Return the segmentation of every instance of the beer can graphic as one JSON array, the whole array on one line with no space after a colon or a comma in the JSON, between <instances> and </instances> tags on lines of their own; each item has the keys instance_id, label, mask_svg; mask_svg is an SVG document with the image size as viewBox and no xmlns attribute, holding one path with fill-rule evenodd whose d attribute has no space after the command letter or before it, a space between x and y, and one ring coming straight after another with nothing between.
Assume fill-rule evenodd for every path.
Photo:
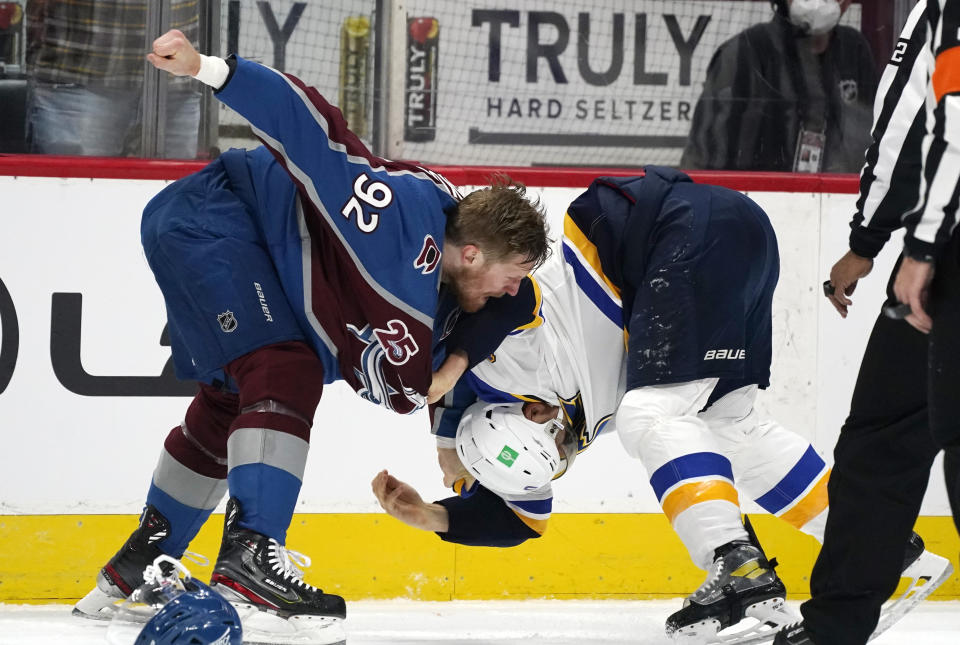
<instances>
[{"instance_id":1,"label":"beer can graphic","mask_svg":"<svg viewBox=\"0 0 960 645\"><path fill-rule=\"evenodd\" d=\"M437 98L439 23L437 19L432 17L414 17L407 20L407 33L404 140L414 142L434 141L436 134L436 118Z\"/></svg>"},{"instance_id":2,"label":"beer can graphic","mask_svg":"<svg viewBox=\"0 0 960 645\"><path fill-rule=\"evenodd\" d=\"M341 43L339 78L339 106L351 130L360 138L368 137L369 73L371 26L369 16L351 16L346 18L341 28Z\"/></svg>"}]
</instances>

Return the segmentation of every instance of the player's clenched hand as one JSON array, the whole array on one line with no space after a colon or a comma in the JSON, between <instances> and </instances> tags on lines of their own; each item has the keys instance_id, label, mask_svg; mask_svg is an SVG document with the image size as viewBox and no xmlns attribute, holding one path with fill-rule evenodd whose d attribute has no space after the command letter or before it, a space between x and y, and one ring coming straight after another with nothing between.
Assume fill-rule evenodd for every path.
<instances>
[{"instance_id":1,"label":"player's clenched hand","mask_svg":"<svg viewBox=\"0 0 960 645\"><path fill-rule=\"evenodd\" d=\"M158 69L167 71L176 76L194 76L199 72L201 62L200 55L180 30L172 29L153 41L153 51L147 55L147 59Z\"/></svg>"},{"instance_id":2,"label":"player's clenched hand","mask_svg":"<svg viewBox=\"0 0 960 645\"><path fill-rule=\"evenodd\" d=\"M446 532L449 526L448 514L445 508L438 504L428 504L424 502L418 492L411 486L399 480L384 470L375 476L371 484L374 493L383 509L393 517L413 527L431 531Z\"/></svg>"},{"instance_id":3,"label":"player's clenched hand","mask_svg":"<svg viewBox=\"0 0 960 645\"><path fill-rule=\"evenodd\" d=\"M852 301L849 297L854 293L858 280L869 274L873 266L873 260L858 255L849 250L832 268L830 274L830 282L834 288L833 294L827 296L831 303L842 317L846 317L848 312L847 308L852 305Z\"/></svg>"}]
</instances>

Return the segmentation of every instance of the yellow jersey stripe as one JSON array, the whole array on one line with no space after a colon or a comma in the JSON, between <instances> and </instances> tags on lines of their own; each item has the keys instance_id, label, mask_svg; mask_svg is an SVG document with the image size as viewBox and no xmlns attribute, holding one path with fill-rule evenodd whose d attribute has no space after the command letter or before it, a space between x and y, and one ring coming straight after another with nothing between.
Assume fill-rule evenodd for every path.
<instances>
[{"instance_id":1,"label":"yellow jersey stripe","mask_svg":"<svg viewBox=\"0 0 960 645\"><path fill-rule=\"evenodd\" d=\"M564 220L564 235L578 250L584 259L618 299L621 297L620 291L605 275L602 269L597 248L586 236L579 228L569 214L566 214Z\"/></svg>"},{"instance_id":2,"label":"yellow jersey stripe","mask_svg":"<svg viewBox=\"0 0 960 645\"><path fill-rule=\"evenodd\" d=\"M541 315L542 297L541 289L538 282L533 275L527 274L531 282L534 290L535 302L534 308L532 314L532 320L528 323L519 327L514 331L518 331L536 328L543 324L543 319Z\"/></svg>"},{"instance_id":3,"label":"yellow jersey stripe","mask_svg":"<svg viewBox=\"0 0 960 645\"><path fill-rule=\"evenodd\" d=\"M739 501L737 492L733 485L726 481L716 480L709 480L685 484L675 489L664 498L661 508L672 524L675 517L685 510L696 504L709 501L727 501L739 506Z\"/></svg>"},{"instance_id":4,"label":"yellow jersey stripe","mask_svg":"<svg viewBox=\"0 0 960 645\"><path fill-rule=\"evenodd\" d=\"M778 517L795 527L800 528L827 508L828 500L827 483L829 479L830 471L828 470L805 496L789 510Z\"/></svg>"},{"instance_id":5,"label":"yellow jersey stripe","mask_svg":"<svg viewBox=\"0 0 960 645\"><path fill-rule=\"evenodd\" d=\"M513 511L521 521L538 534L542 536L546 531L548 520L546 519L534 519L527 517L515 510Z\"/></svg>"}]
</instances>

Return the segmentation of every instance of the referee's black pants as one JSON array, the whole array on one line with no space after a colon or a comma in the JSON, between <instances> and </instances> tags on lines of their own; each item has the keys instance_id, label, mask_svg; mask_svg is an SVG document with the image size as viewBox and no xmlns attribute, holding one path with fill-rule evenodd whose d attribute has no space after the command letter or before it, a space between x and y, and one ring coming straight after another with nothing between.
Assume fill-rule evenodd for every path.
<instances>
[{"instance_id":1,"label":"referee's black pants","mask_svg":"<svg viewBox=\"0 0 960 645\"><path fill-rule=\"evenodd\" d=\"M878 317L866 348L848 416L834 451L835 463L828 485L830 507L823 544L811 576L811 599L801 606L805 626L817 645L864 645L877 625L881 606L894 592L900 578L905 548L916 520L926 488L933 459L942 447L946 451L944 469L955 522L960 512L960 326L960 255L955 235L950 251L938 264L928 309L934 317L934 331L928 336L913 329L907 322Z\"/></svg>"}]
</instances>

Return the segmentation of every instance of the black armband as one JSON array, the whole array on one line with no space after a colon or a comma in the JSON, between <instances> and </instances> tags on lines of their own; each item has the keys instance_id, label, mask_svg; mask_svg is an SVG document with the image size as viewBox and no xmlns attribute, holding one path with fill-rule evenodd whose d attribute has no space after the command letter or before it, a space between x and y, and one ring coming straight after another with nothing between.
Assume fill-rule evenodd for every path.
<instances>
[{"instance_id":1,"label":"black armband","mask_svg":"<svg viewBox=\"0 0 960 645\"><path fill-rule=\"evenodd\" d=\"M447 532L437 532L438 536L445 541L472 546L513 547L529 539L540 537L538 533L525 524L506 504L503 499L482 486L478 486L476 491L468 497L452 497L434 502L446 507L449 519L449 527Z\"/></svg>"}]
</instances>

